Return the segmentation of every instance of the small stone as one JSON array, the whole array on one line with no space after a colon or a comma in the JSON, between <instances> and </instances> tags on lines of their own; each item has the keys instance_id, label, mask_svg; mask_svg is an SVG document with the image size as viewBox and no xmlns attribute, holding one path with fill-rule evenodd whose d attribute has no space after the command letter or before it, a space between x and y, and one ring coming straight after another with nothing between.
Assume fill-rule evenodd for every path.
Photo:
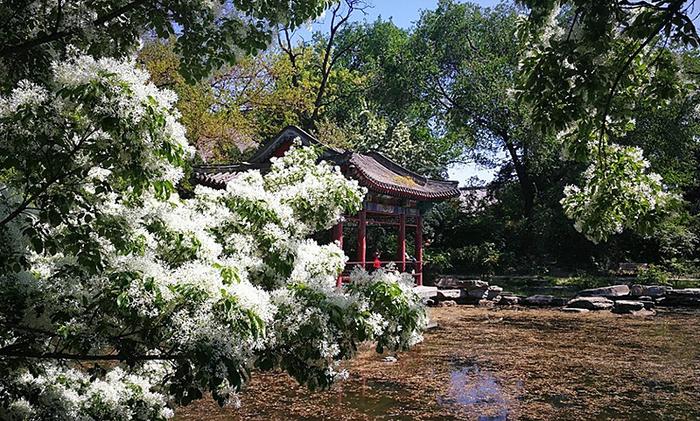
<instances>
[{"instance_id":1,"label":"small stone","mask_svg":"<svg viewBox=\"0 0 700 421\"><path fill-rule=\"evenodd\" d=\"M519 299L517 296L511 295L502 295L501 298L498 303L500 305L516 305L519 303Z\"/></svg>"},{"instance_id":2,"label":"small stone","mask_svg":"<svg viewBox=\"0 0 700 421\"><path fill-rule=\"evenodd\" d=\"M591 311L589 310L584 308L564 307L560 309L562 310L561 311L569 313L587 313Z\"/></svg>"},{"instance_id":3,"label":"small stone","mask_svg":"<svg viewBox=\"0 0 700 421\"><path fill-rule=\"evenodd\" d=\"M595 297L581 297L575 298L571 300L567 303L566 307L571 308L580 308L590 310L610 310L613 306L613 301L612 301L604 297L593 296Z\"/></svg>"},{"instance_id":4,"label":"small stone","mask_svg":"<svg viewBox=\"0 0 700 421\"><path fill-rule=\"evenodd\" d=\"M634 316L645 317L650 316L654 316L656 315L656 311L652 309L643 309L641 310L633 311L628 314L630 314Z\"/></svg>"},{"instance_id":5,"label":"small stone","mask_svg":"<svg viewBox=\"0 0 700 421\"><path fill-rule=\"evenodd\" d=\"M457 303L453 300L444 300L446 301L441 301L438 303L438 307L453 307L457 305Z\"/></svg>"},{"instance_id":6,"label":"small stone","mask_svg":"<svg viewBox=\"0 0 700 421\"><path fill-rule=\"evenodd\" d=\"M619 300L614 303L614 307L613 312L621 314L626 314L631 313L645 309L644 303L640 301L623 300Z\"/></svg>"},{"instance_id":7,"label":"small stone","mask_svg":"<svg viewBox=\"0 0 700 421\"><path fill-rule=\"evenodd\" d=\"M626 285L622 284L620 285L616 285L598 288L583 290L578 293L578 296L583 297L591 297L595 296L604 297L616 297L625 296L630 294L630 288Z\"/></svg>"},{"instance_id":8,"label":"small stone","mask_svg":"<svg viewBox=\"0 0 700 421\"><path fill-rule=\"evenodd\" d=\"M493 300L501 294L503 290L503 288L496 286L489 286L486 292L486 297L484 297L488 300Z\"/></svg>"},{"instance_id":9,"label":"small stone","mask_svg":"<svg viewBox=\"0 0 700 421\"><path fill-rule=\"evenodd\" d=\"M489 307L494 307L495 305L494 301L485 299L481 299L478 303L478 306L482 307L486 307L491 308Z\"/></svg>"},{"instance_id":10,"label":"small stone","mask_svg":"<svg viewBox=\"0 0 700 421\"><path fill-rule=\"evenodd\" d=\"M387 356L382 359L382 362L389 363L393 363L397 362L397 358L393 356Z\"/></svg>"}]
</instances>

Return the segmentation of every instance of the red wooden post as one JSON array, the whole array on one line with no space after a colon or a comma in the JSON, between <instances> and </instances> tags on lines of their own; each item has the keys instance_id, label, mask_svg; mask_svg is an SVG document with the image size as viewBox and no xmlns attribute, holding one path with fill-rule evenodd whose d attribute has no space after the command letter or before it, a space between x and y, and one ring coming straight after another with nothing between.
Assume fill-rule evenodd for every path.
<instances>
[{"instance_id":1,"label":"red wooden post","mask_svg":"<svg viewBox=\"0 0 700 421\"><path fill-rule=\"evenodd\" d=\"M401 272L406 272L406 252L405 229L405 214L401 213L399 216L399 230L398 259L401 263L400 264L400 268Z\"/></svg>"},{"instance_id":2,"label":"red wooden post","mask_svg":"<svg viewBox=\"0 0 700 421\"><path fill-rule=\"evenodd\" d=\"M419 214L416 218L415 248L416 250L416 279L417 285L421 286L423 281L422 277L423 259L423 235L422 218Z\"/></svg>"},{"instance_id":3,"label":"red wooden post","mask_svg":"<svg viewBox=\"0 0 700 421\"><path fill-rule=\"evenodd\" d=\"M339 247L343 250L343 222L339 221L334 227L333 232L333 240L338 243ZM342 287L342 280L343 272L341 271L337 278L336 285L338 288Z\"/></svg>"},{"instance_id":4,"label":"red wooden post","mask_svg":"<svg viewBox=\"0 0 700 421\"><path fill-rule=\"evenodd\" d=\"M363 269L366 269L366 210L359 211L358 237L357 250L357 259Z\"/></svg>"}]
</instances>

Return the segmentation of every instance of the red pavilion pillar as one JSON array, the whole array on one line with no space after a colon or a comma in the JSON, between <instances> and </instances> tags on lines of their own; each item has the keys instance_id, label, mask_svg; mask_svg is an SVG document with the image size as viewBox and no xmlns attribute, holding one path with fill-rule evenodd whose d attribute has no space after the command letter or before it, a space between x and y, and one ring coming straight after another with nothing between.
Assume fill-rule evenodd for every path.
<instances>
[{"instance_id":1,"label":"red pavilion pillar","mask_svg":"<svg viewBox=\"0 0 700 421\"><path fill-rule=\"evenodd\" d=\"M419 287L423 284L422 272L423 264L423 235L422 218L419 214L416 218L415 248L416 252L416 266L415 270L416 274L416 282Z\"/></svg>"},{"instance_id":2,"label":"red pavilion pillar","mask_svg":"<svg viewBox=\"0 0 700 421\"><path fill-rule=\"evenodd\" d=\"M339 221L333 228L333 241L337 242L341 250L343 249L343 222ZM338 288L342 287L342 280L343 272L341 271L337 278L336 285Z\"/></svg>"},{"instance_id":3,"label":"red pavilion pillar","mask_svg":"<svg viewBox=\"0 0 700 421\"><path fill-rule=\"evenodd\" d=\"M401 213L399 216L399 230L398 259L401 263L400 264L400 268L401 272L406 272L406 244L405 235L406 221L405 214Z\"/></svg>"},{"instance_id":4,"label":"red pavilion pillar","mask_svg":"<svg viewBox=\"0 0 700 421\"><path fill-rule=\"evenodd\" d=\"M363 269L366 269L366 210L359 211L358 237L357 240L357 260L360 264Z\"/></svg>"}]
</instances>

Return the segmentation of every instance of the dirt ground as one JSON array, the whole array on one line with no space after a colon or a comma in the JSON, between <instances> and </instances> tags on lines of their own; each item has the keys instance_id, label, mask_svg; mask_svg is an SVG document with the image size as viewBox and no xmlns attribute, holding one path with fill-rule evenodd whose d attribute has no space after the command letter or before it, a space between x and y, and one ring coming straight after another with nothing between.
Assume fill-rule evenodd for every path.
<instances>
[{"instance_id":1,"label":"dirt ground","mask_svg":"<svg viewBox=\"0 0 700 421\"><path fill-rule=\"evenodd\" d=\"M408 352L399 354L397 363L383 362L381 357L368 348L346 365L351 378L329 391L312 393L300 387L283 373L254 374L251 384L241 395L241 408L220 408L211 400L205 399L176 412L177 420L280 420L289 419L322 420L415 419L419 420L472 419L481 421L614 419L645 420L700 420L700 312L661 312L655 317L642 318L605 313L567 314L556 310L490 309L461 306L431 309L431 317L440 326L426 333L424 342Z\"/></svg>"}]
</instances>

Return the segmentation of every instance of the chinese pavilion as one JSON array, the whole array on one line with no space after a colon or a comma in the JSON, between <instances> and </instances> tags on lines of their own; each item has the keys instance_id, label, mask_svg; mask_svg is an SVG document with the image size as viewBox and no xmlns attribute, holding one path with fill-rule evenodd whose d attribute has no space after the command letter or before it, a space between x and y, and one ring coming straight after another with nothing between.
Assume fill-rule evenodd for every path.
<instances>
[{"instance_id":1,"label":"chinese pavilion","mask_svg":"<svg viewBox=\"0 0 700 421\"><path fill-rule=\"evenodd\" d=\"M322 147L323 152L320 158L337 164L345 176L356 180L368 190L362 209L355 215L348 215L332 229L332 238L343 247L345 226L354 225L357 231L355 259L348 262L346 269L337 280L340 287L351 269L358 266L365 268L372 263L367 261L367 225L376 225L398 228L398 242L395 260L381 260L382 265L392 263L404 273L410 268L418 286L423 284L423 235L422 216L432 203L459 196L458 183L453 181L444 181L427 178L406 169L376 151L365 154L343 150L325 145L303 130L294 126L288 126L275 138L260 147L248 163L232 165L204 165L194 168L194 182L214 188L222 188L240 172L250 169L266 170L270 164L270 158L283 156L297 137L304 146L313 145ZM415 256L409 259L406 250L407 229L413 231Z\"/></svg>"}]
</instances>

